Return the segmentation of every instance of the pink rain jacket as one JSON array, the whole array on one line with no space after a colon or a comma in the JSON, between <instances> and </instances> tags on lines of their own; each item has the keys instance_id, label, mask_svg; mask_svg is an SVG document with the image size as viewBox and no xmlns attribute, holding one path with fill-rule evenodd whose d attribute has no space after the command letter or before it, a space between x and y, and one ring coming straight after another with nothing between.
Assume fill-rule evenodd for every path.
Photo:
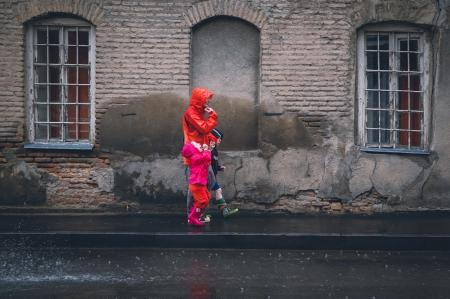
<instances>
[{"instance_id":1,"label":"pink rain jacket","mask_svg":"<svg viewBox=\"0 0 450 299\"><path fill-rule=\"evenodd\" d=\"M211 152L207 150L201 152L190 143L186 143L183 147L182 152L182 156L189 160L190 175L189 178L189 184L207 185L208 174L208 170L211 160Z\"/></svg>"}]
</instances>

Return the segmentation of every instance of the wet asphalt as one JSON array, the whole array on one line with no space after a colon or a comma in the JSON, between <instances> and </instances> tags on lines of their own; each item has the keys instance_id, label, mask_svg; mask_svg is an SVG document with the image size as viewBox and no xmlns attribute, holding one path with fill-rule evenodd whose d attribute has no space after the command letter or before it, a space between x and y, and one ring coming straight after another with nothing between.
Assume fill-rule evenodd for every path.
<instances>
[{"instance_id":1,"label":"wet asphalt","mask_svg":"<svg viewBox=\"0 0 450 299\"><path fill-rule=\"evenodd\" d=\"M383 298L402 299L425 298L429 299L450 298L450 252L443 251L332 251L208 249L122 248L52 248L38 249L17 246L0 249L0 298L197 298L341 298Z\"/></svg>"}]
</instances>

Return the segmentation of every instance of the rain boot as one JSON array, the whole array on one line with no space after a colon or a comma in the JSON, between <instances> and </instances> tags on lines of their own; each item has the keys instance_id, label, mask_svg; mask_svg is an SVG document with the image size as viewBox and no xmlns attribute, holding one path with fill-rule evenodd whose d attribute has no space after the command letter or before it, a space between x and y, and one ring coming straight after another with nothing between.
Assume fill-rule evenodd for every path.
<instances>
[{"instance_id":1,"label":"rain boot","mask_svg":"<svg viewBox=\"0 0 450 299\"><path fill-rule=\"evenodd\" d=\"M202 209L198 208L197 208L193 206L190 211L188 218L188 224L192 225L193 226L204 226L205 224L200 221L200 217L202 213Z\"/></svg>"},{"instance_id":2,"label":"rain boot","mask_svg":"<svg viewBox=\"0 0 450 299\"><path fill-rule=\"evenodd\" d=\"M229 208L223 198L219 198L221 199L216 200L216 203L220 213L224 216L223 217L227 218L237 213L239 209L235 208Z\"/></svg>"}]
</instances>

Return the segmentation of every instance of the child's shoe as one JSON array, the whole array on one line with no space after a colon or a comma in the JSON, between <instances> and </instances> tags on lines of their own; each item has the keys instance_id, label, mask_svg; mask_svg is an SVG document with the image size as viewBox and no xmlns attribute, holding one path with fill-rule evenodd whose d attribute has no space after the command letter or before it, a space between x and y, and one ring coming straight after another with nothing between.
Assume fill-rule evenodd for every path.
<instances>
[{"instance_id":1,"label":"child's shoe","mask_svg":"<svg viewBox=\"0 0 450 299\"><path fill-rule=\"evenodd\" d=\"M206 225L204 223L200 221L200 217L202 213L202 210L199 208L192 207L189 214L188 219L188 224L192 225L193 226L202 226Z\"/></svg>"},{"instance_id":2,"label":"child's shoe","mask_svg":"<svg viewBox=\"0 0 450 299\"><path fill-rule=\"evenodd\" d=\"M211 215L207 214L205 214L200 217L200 221L203 223L210 223L211 219Z\"/></svg>"},{"instance_id":3,"label":"child's shoe","mask_svg":"<svg viewBox=\"0 0 450 299\"><path fill-rule=\"evenodd\" d=\"M226 206L224 208L223 206L222 213L223 217L227 218L235 214L239 211L238 208L230 208Z\"/></svg>"}]
</instances>

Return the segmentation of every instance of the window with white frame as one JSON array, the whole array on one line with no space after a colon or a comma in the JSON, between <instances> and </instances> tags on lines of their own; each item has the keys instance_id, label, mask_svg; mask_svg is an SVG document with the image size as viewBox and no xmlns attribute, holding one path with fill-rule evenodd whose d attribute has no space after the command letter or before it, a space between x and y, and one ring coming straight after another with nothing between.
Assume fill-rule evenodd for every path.
<instances>
[{"instance_id":1,"label":"window with white frame","mask_svg":"<svg viewBox=\"0 0 450 299\"><path fill-rule=\"evenodd\" d=\"M386 26L366 27L359 32L358 39L358 59L359 137L363 150L421 153L427 152L428 147L429 113L430 106L429 77L430 62L429 51L429 38L426 30L410 26Z\"/></svg>"},{"instance_id":2,"label":"window with white frame","mask_svg":"<svg viewBox=\"0 0 450 299\"><path fill-rule=\"evenodd\" d=\"M82 20L69 18L53 18L34 22L27 27L26 44L26 55L28 87L29 129L29 140L31 144L52 145L56 144L62 147L83 144L92 144L94 136L94 83L95 71L94 67L95 43L95 35L93 27L87 22Z\"/></svg>"}]
</instances>

